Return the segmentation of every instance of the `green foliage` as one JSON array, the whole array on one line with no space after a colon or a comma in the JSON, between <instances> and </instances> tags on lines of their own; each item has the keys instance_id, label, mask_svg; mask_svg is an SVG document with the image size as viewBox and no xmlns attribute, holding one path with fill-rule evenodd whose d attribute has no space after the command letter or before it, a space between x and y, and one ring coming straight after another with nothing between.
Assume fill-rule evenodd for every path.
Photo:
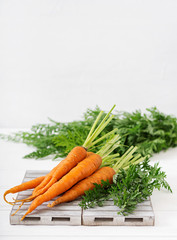
<instances>
[{"instance_id":1,"label":"green foliage","mask_svg":"<svg viewBox=\"0 0 177 240\"><path fill-rule=\"evenodd\" d=\"M96 206L103 206L104 201L109 199L110 198L109 193L110 184L108 180L106 181L101 180L102 185L95 183L94 182L95 188L85 191L85 195L82 197L83 199L79 204L82 208L86 209L88 208L92 208Z\"/></svg>"},{"instance_id":2,"label":"green foliage","mask_svg":"<svg viewBox=\"0 0 177 240\"><path fill-rule=\"evenodd\" d=\"M147 109L147 114L143 114L138 110L132 113L124 112L117 112L112 120L104 130L102 131L101 136L118 127L118 133L121 137L121 146L113 153L119 152L121 156L130 146L138 146L138 150L142 156L151 155L166 149L177 146L177 118L160 112L155 108ZM67 123L62 123L51 120L50 124L38 124L32 127L30 132L20 132L6 136L4 135L0 135L1 138L11 141L22 142L28 145L34 146L37 149L24 157L27 158L33 158L37 159L49 156L50 155L54 155L54 160L58 157L64 157L74 146L83 144L93 123L100 111L99 107L97 107L93 110L89 109L83 114L83 119L79 121L75 121ZM97 151L99 147L95 147L90 150ZM107 114L104 112L103 117Z\"/></svg>"},{"instance_id":3,"label":"green foliage","mask_svg":"<svg viewBox=\"0 0 177 240\"><path fill-rule=\"evenodd\" d=\"M79 205L84 208L84 209L97 206L103 206L104 202L112 197L115 206L119 208L118 214L127 215L133 212L137 206L137 204L142 202L150 196L151 196L154 189L160 190L162 187L172 192L172 191L169 185L165 180L166 176L165 172L161 171L161 168L156 163L153 167L149 164L149 160L146 160L140 164L136 165L132 165L126 170L121 169L119 173L114 176L114 180L113 184L109 184L109 182L102 181L102 185L96 184L94 189L85 192L85 196L83 196L82 200Z\"/></svg>"},{"instance_id":4,"label":"green foliage","mask_svg":"<svg viewBox=\"0 0 177 240\"><path fill-rule=\"evenodd\" d=\"M125 135L124 139L123 141L124 145L129 145L127 146L135 145L139 147L139 152L144 156L153 154L169 148L169 147L173 147L177 146L177 118L169 115L166 115L160 112L155 108L147 109L149 114L143 114L139 111L135 111L134 113L129 113L123 112L121 120L119 116L115 122L115 126L119 129L119 133L121 136Z\"/></svg>"}]
</instances>

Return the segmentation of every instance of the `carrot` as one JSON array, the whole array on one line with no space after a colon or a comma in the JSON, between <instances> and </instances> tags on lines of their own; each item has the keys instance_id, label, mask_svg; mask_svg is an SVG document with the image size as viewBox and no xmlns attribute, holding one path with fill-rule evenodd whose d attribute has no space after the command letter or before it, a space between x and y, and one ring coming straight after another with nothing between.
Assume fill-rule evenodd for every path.
<instances>
[{"instance_id":1,"label":"carrot","mask_svg":"<svg viewBox=\"0 0 177 240\"><path fill-rule=\"evenodd\" d=\"M85 157L88 157L94 154L93 152L87 152L87 156Z\"/></svg>"},{"instance_id":2,"label":"carrot","mask_svg":"<svg viewBox=\"0 0 177 240\"><path fill-rule=\"evenodd\" d=\"M84 147L78 146L74 148L73 148L64 160L61 161L56 167L51 170L49 174L47 174L45 178L37 188L35 189L34 190L32 195L25 199L20 200L16 200L15 202L24 201L24 202L26 201L33 200L33 199L47 191L50 187L66 174L74 167L80 162L87 156L87 151Z\"/></svg>"},{"instance_id":3,"label":"carrot","mask_svg":"<svg viewBox=\"0 0 177 240\"><path fill-rule=\"evenodd\" d=\"M3 197L5 201L6 202L12 205L13 205L13 202L11 202L7 201L6 196L7 194L12 193L14 194L15 193L29 189L35 188L37 186L44 180L45 176L41 176L41 177L36 178L32 180L25 182L12 188L11 188L4 193Z\"/></svg>"},{"instance_id":4,"label":"carrot","mask_svg":"<svg viewBox=\"0 0 177 240\"><path fill-rule=\"evenodd\" d=\"M48 204L48 207L52 207L58 204L71 201L76 199L77 198L82 195L84 195L85 191L92 189L95 187L94 183L101 184L101 180L105 180L103 181L109 180L110 183L114 182L113 181L113 175L116 173L113 168L109 167L103 167L99 169L90 176L86 178L79 182L66 192L60 197L55 200L52 204Z\"/></svg>"},{"instance_id":5,"label":"carrot","mask_svg":"<svg viewBox=\"0 0 177 240\"><path fill-rule=\"evenodd\" d=\"M48 201L52 199L58 195L66 191L79 181L89 176L99 168L102 162L102 158L97 154L93 153L82 161L67 174L63 177L57 182L52 185L44 194L40 195L34 199L32 203L25 214L21 219L22 221L25 217L27 215L30 213L40 205L44 202Z\"/></svg>"},{"instance_id":6,"label":"carrot","mask_svg":"<svg viewBox=\"0 0 177 240\"><path fill-rule=\"evenodd\" d=\"M53 173L56 169L58 165L56 166L46 175L44 179L33 191L33 195L40 189L44 187L45 187L45 186L50 180Z\"/></svg>"}]
</instances>

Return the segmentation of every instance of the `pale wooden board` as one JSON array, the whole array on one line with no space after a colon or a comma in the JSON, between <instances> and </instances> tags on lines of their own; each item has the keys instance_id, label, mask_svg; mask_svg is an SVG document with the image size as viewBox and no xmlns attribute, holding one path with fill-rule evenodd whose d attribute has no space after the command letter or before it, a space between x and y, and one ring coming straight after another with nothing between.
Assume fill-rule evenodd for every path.
<instances>
[{"instance_id":1,"label":"pale wooden board","mask_svg":"<svg viewBox=\"0 0 177 240\"><path fill-rule=\"evenodd\" d=\"M133 214L126 216L121 216L117 214L119 208L114 205L112 200L106 201L103 207L97 207L84 210L79 207L78 205L80 201L80 198L68 203L63 203L59 205L52 208L48 208L46 204L53 202L57 197L52 200L46 203L44 203L36 209L30 214L22 221L20 221L21 218L25 213L30 205L30 203L25 203L17 213L13 216L11 216L18 208L20 203L16 203L12 208L10 215L10 224L31 225L74 225L103 226L154 226L155 218L150 198L139 204ZM48 173L47 171L40 171L28 170L25 175L23 181L24 182L31 180L34 178L44 175ZM22 199L26 198L31 195L32 191L31 189L18 193L16 200L17 199Z\"/></svg>"}]
</instances>

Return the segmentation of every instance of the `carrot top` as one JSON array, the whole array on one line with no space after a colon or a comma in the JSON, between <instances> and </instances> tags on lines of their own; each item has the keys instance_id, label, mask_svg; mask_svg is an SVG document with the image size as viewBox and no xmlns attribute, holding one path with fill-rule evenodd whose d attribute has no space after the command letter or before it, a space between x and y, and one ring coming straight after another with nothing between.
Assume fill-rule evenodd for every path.
<instances>
[{"instance_id":1,"label":"carrot top","mask_svg":"<svg viewBox=\"0 0 177 240\"><path fill-rule=\"evenodd\" d=\"M109 123L112 119L113 119L114 115L110 116L111 112L112 112L116 105L114 105L111 109L106 115L98 126L97 125L101 118L104 112L102 111L101 110L97 117L91 128L89 133L84 143L83 142L83 147L87 148L88 149L92 147L99 142L100 142L104 139L118 131L115 129L106 134L99 138L100 139L95 140L98 136Z\"/></svg>"},{"instance_id":2,"label":"carrot top","mask_svg":"<svg viewBox=\"0 0 177 240\"><path fill-rule=\"evenodd\" d=\"M101 167L107 166L112 167L115 171L117 173L121 170L119 169L124 169L124 170L128 169L130 165L135 165L139 163L144 161L147 157L142 157L141 154L137 153L136 152L138 148L137 146L132 146L120 157L118 153L115 154L111 154L107 156L103 157L102 163Z\"/></svg>"}]
</instances>

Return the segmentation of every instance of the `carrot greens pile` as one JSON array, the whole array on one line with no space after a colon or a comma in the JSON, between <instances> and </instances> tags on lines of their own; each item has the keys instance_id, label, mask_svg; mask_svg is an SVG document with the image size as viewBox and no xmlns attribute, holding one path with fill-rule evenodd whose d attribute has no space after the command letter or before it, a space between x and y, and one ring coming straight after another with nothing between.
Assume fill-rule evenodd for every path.
<instances>
[{"instance_id":1,"label":"carrot greens pile","mask_svg":"<svg viewBox=\"0 0 177 240\"><path fill-rule=\"evenodd\" d=\"M147 109L147 113L142 113L138 110L132 113L124 112L116 112L113 118L101 133L102 136L114 129L118 127L118 132L121 137L121 145L115 152L122 154L131 146L138 146L138 152L144 156L148 155L152 155L168 148L177 146L177 118L173 116L162 113L157 108L153 107L154 108ZM89 131L100 111L99 106L94 109L89 109L83 114L83 118L82 120L65 123L58 122L50 119L50 123L46 124L39 124L32 126L31 131L23 131L8 135L0 135L0 138L16 142L22 142L28 145L35 147L34 151L23 157L25 158L42 159L50 156L54 159L65 156L77 145L81 145L88 135ZM97 145L91 149L95 152L99 150L99 146ZM102 115L105 116L106 112Z\"/></svg>"},{"instance_id":2,"label":"carrot greens pile","mask_svg":"<svg viewBox=\"0 0 177 240\"><path fill-rule=\"evenodd\" d=\"M95 188L93 190L89 190L85 192L85 196L82 197L82 201L80 202L80 206L85 209L90 208L97 206L103 206L104 202L109 199L112 198L115 205L119 207L118 214L123 215L127 215L133 212L136 208L138 203L142 202L152 195L153 190L156 189L161 190L161 186L171 192L172 191L169 185L165 179L167 175L161 169L158 165L158 163L154 164L154 166L151 166L148 159L145 159L142 163L135 165L130 165L127 170L121 169L119 173L114 176L114 181L112 185L107 181L102 181L102 184L95 184Z\"/></svg>"},{"instance_id":3,"label":"carrot greens pile","mask_svg":"<svg viewBox=\"0 0 177 240\"><path fill-rule=\"evenodd\" d=\"M177 118L173 116L162 113L155 107L147 109L147 113L143 113L139 110L131 113L125 112L115 112L114 117L101 133L102 136L109 132L115 128L118 128L118 132L121 137L121 147L116 151L122 154L131 146L138 146L138 151L144 156L155 153L157 153L168 148L177 146ZM99 106L94 109L89 109L83 114L83 118L82 120L65 123L58 122L50 119L50 123L33 125L30 131L22 131L8 135L0 135L0 137L9 141L22 142L28 145L35 147L34 151L23 157L25 158L42 159L46 157L52 156L53 159L66 156L76 145L80 146L86 138L90 129L98 115L100 111ZM95 146L91 149L96 152L99 148L99 146ZM106 112L102 115L105 116Z\"/></svg>"}]
</instances>

